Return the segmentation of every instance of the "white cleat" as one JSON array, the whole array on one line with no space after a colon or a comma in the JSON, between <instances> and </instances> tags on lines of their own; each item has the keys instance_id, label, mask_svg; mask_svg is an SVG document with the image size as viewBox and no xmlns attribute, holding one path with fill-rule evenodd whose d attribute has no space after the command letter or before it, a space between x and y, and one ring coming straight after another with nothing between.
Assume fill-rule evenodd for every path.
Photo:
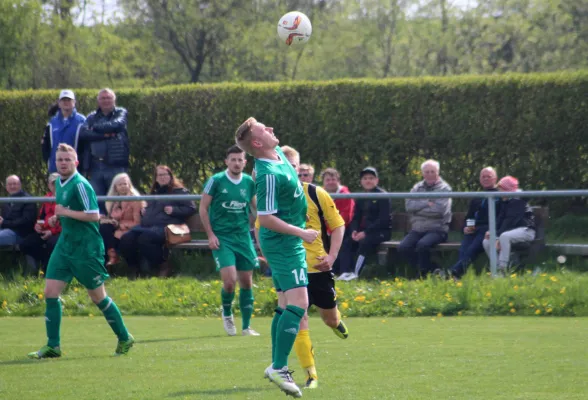
<instances>
[{"instance_id":1,"label":"white cleat","mask_svg":"<svg viewBox=\"0 0 588 400\"><path fill-rule=\"evenodd\" d=\"M233 316L229 316L223 316L223 322L224 328L226 332L229 336L234 336L238 333L237 332L234 322Z\"/></svg>"},{"instance_id":2,"label":"white cleat","mask_svg":"<svg viewBox=\"0 0 588 400\"><path fill-rule=\"evenodd\" d=\"M337 280L346 281L349 276L353 274L349 272L346 272L342 274L337 278Z\"/></svg>"},{"instance_id":3,"label":"white cleat","mask_svg":"<svg viewBox=\"0 0 588 400\"><path fill-rule=\"evenodd\" d=\"M251 328L247 328L242 331L242 336L260 336L260 333Z\"/></svg>"},{"instance_id":4,"label":"white cleat","mask_svg":"<svg viewBox=\"0 0 588 400\"><path fill-rule=\"evenodd\" d=\"M273 368L273 365L271 365L265 369L265 377L278 386L285 394L298 398L302 397L302 393L299 387L295 383L292 378L291 371L289 371L287 365L281 369L277 370Z\"/></svg>"},{"instance_id":5,"label":"white cleat","mask_svg":"<svg viewBox=\"0 0 588 400\"><path fill-rule=\"evenodd\" d=\"M350 274L346 276L343 280L348 281L350 281L358 278L358 275L354 273L348 273Z\"/></svg>"}]
</instances>

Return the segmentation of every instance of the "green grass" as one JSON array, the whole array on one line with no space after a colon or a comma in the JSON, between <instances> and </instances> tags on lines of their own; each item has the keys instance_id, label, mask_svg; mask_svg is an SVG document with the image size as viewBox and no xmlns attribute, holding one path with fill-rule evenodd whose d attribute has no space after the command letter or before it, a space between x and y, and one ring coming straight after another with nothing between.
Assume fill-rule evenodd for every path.
<instances>
[{"instance_id":1,"label":"green grass","mask_svg":"<svg viewBox=\"0 0 588 400\"><path fill-rule=\"evenodd\" d=\"M348 318L351 337L346 342L338 338L316 318L311 318L311 332L315 347L320 386L316 391L304 392L304 398L315 399L558 399L584 399L588 390L586 349L588 345L588 318L467 317L443 318L420 317L385 319ZM61 342L66 356L57 360L26 360L24 356L44 343L44 324L41 318L0 318L0 399L285 399L278 389L262 378L264 369L270 362L269 318L254 318L254 326L263 337L226 337L218 318L154 317L128 317L127 324L138 341L128 357L111 358L116 340L102 317L64 317ZM305 379L296 359L292 357L289 366L295 370L294 378L300 385Z\"/></svg>"}]
</instances>

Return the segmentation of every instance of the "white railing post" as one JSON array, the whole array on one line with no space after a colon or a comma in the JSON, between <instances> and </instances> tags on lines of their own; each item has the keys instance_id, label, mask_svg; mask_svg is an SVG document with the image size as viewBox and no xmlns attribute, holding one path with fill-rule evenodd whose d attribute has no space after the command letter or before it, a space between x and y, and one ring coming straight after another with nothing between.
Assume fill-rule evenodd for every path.
<instances>
[{"instance_id":1,"label":"white railing post","mask_svg":"<svg viewBox=\"0 0 588 400\"><path fill-rule=\"evenodd\" d=\"M496 239L496 202L494 197L489 196L487 197L488 203L489 225L489 246L490 272L493 277L497 276L497 262Z\"/></svg>"}]
</instances>

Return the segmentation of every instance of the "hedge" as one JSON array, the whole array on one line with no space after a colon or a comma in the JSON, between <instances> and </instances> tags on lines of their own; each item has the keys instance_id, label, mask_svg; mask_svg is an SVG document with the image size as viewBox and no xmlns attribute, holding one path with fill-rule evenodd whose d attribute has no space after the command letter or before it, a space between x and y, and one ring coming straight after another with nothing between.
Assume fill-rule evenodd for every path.
<instances>
[{"instance_id":1,"label":"hedge","mask_svg":"<svg viewBox=\"0 0 588 400\"><path fill-rule=\"evenodd\" d=\"M117 103L129 109L129 131L132 149L132 179L143 189L149 186L155 163L169 164L194 192L199 192L205 179L223 167L224 150L232 144L235 129L247 117L254 116L274 128L282 144L290 144L299 150L303 161L314 164L317 170L330 166L338 167L345 183L354 189L358 189L358 170L369 164L378 168L381 175L381 185L390 191L407 191L419 178L419 166L423 159L434 158L441 162L441 175L457 190L478 190L478 171L485 165L495 165L500 175L511 174L519 178L523 187L529 189L562 189L585 188L588 181L588 155L586 151L588 72L571 73L374 80L344 80L323 82L257 83L173 86L154 89L117 90ZM0 137L4 145L0 151L0 175L17 174L24 178L26 187L37 194L43 193L45 170L41 159L40 140L47 119L46 110L57 95L56 91L0 92ZM88 113L94 108L97 90L76 90L79 112Z\"/></svg>"}]
</instances>

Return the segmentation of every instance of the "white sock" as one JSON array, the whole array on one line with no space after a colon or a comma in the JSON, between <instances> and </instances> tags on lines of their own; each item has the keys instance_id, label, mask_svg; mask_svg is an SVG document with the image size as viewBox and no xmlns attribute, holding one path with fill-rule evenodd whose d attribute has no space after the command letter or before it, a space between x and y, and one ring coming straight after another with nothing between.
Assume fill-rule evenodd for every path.
<instances>
[{"instance_id":1,"label":"white sock","mask_svg":"<svg viewBox=\"0 0 588 400\"><path fill-rule=\"evenodd\" d=\"M359 255L356 262L355 269L355 275L359 276L360 273L363 266L364 260L365 260L365 256L361 255Z\"/></svg>"}]
</instances>

